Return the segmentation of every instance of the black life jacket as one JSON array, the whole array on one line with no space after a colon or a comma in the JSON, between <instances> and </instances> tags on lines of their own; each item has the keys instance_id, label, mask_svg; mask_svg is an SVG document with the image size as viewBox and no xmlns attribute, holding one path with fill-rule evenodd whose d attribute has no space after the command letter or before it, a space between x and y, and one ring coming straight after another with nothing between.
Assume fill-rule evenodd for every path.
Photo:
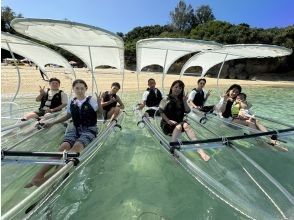
<instances>
[{"instance_id":1,"label":"black life jacket","mask_svg":"<svg viewBox=\"0 0 294 220\"><path fill-rule=\"evenodd\" d=\"M157 89L156 88L156 92L155 94L155 89L146 88L148 89L145 91L149 91L149 93L147 97L146 104L147 107L158 107L161 100L162 100L162 96L161 92Z\"/></svg>"},{"instance_id":2,"label":"black life jacket","mask_svg":"<svg viewBox=\"0 0 294 220\"><path fill-rule=\"evenodd\" d=\"M55 108L61 105L62 104L62 100L61 93L64 91L60 90L59 91L58 93L57 93L52 97L50 106L47 106L48 107L51 109ZM39 109L40 110L42 110L45 105L46 107L45 103L48 101L48 94L50 90L51 89L48 89L45 95L42 97L41 102Z\"/></svg>"},{"instance_id":3,"label":"black life jacket","mask_svg":"<svg viewBox=\"0 0 294 220\"><path fill-rule=\"evenodd\" d=\"M226 105L226 109L225 110L222 114L223 117L226 118L232 117L232 113L231 110L233 103L233 101L228 100Z\"/></svg>"},{"instance_id":4,"label":"black life jacket","mask_svg":"<svg viewBox=\"0 0 294 220\"><path fill-rule=\"evenodd\" d=\"M75 97L71 102L70 106L70 110L73 121L74 126L79 127L80 125L89 127L91 126L95 126L97 123L97 114L94 110L92 106L90 105L89 101L91 98L91 96L88 96L86 100L82 105L80 109L76 103L75 105L74 101L77 99Z\"/></svg>"},{"instance_id":5,"label":"black life jacket","mask_svg":"<svg viewBox=\"0 0 294 220\"><path fill-rule=\"evenodd\" d=\"M168 98L168 102L166 106L163 111L163 112L167 117L169 119L175 121L179 123L183 121L185 110L184 104L183 101L181 103L179 107L179 104L178 106L175 98L169 96Z\"/></svg>"},{"instance_id":6,"label":"black life jacket","mask_svg":"<svg viewBox=\"0 0 294 220\"><path fill-rule=\"evenodd\" d=\"M203 106L205 101L204 94L203 90L200 90L200 91L195 88L192 90L196 91L195 98L194 96L193 103L197 106Z\"/></svg>"},{"instance_id":7,"label":"black life jacket","mask_svg":"<svg viewBox=\"0 0 294 220\"><path fill-rule=\"evenodd\" d=\"M116 94L109 94L109 93L107 90L104 95L103 100L104 102L111 101L109 100L113 97L116 98ZM104 110L109 111L111 108L116 107L117 103L117 101L116 101L112 103L103 107Z\"/></svg>"}]
</instances>

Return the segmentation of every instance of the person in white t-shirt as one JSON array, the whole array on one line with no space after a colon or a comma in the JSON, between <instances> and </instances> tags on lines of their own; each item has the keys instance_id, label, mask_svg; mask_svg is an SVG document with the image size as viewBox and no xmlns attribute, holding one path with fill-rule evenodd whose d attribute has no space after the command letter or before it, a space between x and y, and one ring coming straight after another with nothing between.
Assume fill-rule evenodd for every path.
<instances>
[{"instance_id":1,"label":"person in white t-shirt","mask_svg":"<svg viewBox=\"0 0 294 220\"><path fill-rule=\"evenodd\" d=\"M71 101L68 106L66 115L50 123L48 122L44 124L45 128L51 127L55 124L64 122L71 118L72 118L73 122L73 126L69 125L70 126L65 135L64 142L59 146L59 151L63 152L64 150L72 152L81 152L96 136L98 132L97 123L97 118L102 117L103 113L101 102L101 94L98 96L96 93L96 99L91 96L86 96L87 85L85 81L80 79L78 79L73 82L73 89L75 96ZM40 186L57 171L51 173L47 175L45 174L55 166L51 165L44 165L41 169L35 176L30 183L29 183L24 187L27 188L34 186Z\"/></svg>"},{"instance_id":2,"label":"person in white t-shirt","mask_svg":"<svg viewBox=\"0 0 294 220\"><path fill-rule=\"evenodd\" d=\"M156 111L158 110L160 101L162 100L162 94L160 90L156 88L156 83L154 79L152 78L151 77L148 81L148 87L144 93L143 92L142 102L139 104L138 109L141 110L146 106L149 108L146 110L144 115L147 117L154 117Z\"/></svg>"},{"instance_id":3,"label":"person in white t-shirt","mask_svg":"<svg viewBox=\"0 0 294 220\"><path fill-rule=\"evenodd\" d=\"M54 77L55 78L50 78L49 83L50 89L48 88L46 92L45 90L45 86L43 87L39 86L40 88L40 94L36 97L36 101L41 103L39 108L38 111L31 112L26 114L25 115L21 120L21 121L25 121L32 118L37 118L37 119L46 114L60 111L66 106L68 102L68 98L66 93L59 89L60 87L60 80Z\"/></svg>"}]
</instances>

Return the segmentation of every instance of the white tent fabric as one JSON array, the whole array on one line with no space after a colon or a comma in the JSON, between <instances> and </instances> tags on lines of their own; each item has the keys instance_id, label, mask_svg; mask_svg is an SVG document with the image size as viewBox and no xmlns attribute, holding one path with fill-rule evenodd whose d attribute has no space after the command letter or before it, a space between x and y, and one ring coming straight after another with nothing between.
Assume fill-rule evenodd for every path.
<instances>
[{"instance_id":1,"label":"white tent fabric","mask_svg":"<svg viewBox=\"0 0 294 220\"><path fill-rule=\"evenodd\" d=\"M3 32L1 32L1 47L9 51L11 50L12 52L20 55L35 63L44 73L45 71L45 65L48 64L56 64L64 67L65 68L65 72L69 72L67 73L73 72L73 70L71 66L66 59L59 54L53 50L45 46L36 43L27 39L19 37L18 36Z\"/></svg>"},{"instance_id":2,"label":"white tent fabric","mask_svg":"<svg viewBox=\"0 0 294 220\"><path fill-rule=\"evenodd\" d=\"M31 37L60 47L72 53L78 57L94 72L95 67L103 65L109 65L123 71L124 65L124 44L122 39L118 36L108 31L95 27L83 24L73 22L44 19L15 19L10 23L13 29L22 34Z\"/></svg>"},{"instance_id":3,"label":"white tent fabric","mask_svg":"<svg viewBox=\"0 0 294 220\"><path fill-rule=\"evenodd\" d=\"M137 72L139 72L145 67L151 65L160 65L163 69L163 73L165 74L173 63L180 58L188 54L201 51L221 48L223 46L215 42L210 41L194 40L190 39L172 38L152 38L148 39L145 39L138 41L136 46L137 60Z\"/></svg>"},{"instance_id":4,"label":"white tent fabric","mask_svg":"<svg viewBox=\"0 0 294 220\"><path fill-rule=\"evenodd\" d=\"M203 52L196 54L187 61L184 65L180 73L182 76L188 68L194 66L202 66L202 76L205 76L208 70L214 66L225 61L236 59L247 58L260 58L273 57L286 56L291 54L292 50L287 48L273 45L257 44L238 44L234 45L226 45L219 49L208 51Z\"/></svg>"}]
</instances>

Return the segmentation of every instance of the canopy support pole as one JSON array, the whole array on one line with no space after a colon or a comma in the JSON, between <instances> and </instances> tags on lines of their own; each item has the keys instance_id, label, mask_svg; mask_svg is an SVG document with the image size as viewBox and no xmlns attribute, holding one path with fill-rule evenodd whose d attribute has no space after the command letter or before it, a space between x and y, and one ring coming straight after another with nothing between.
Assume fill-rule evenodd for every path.
<instances>
[{"instance_id":1,"label":"canopy support pole","mask_svg":"<svg viewBox=\"0 0 294 220\"><path fill-rule=\"evenodd\" d=\"M137 82L138 98L139 101L140 99L141 98L139 93L140 93L139 78L139 74L141 71L141 61L140 56L139 58L137 51L136 54L136 66ZM136 51L138 50L137 45L136 43Z\"/></svg>"},{"instance_id":2,"label":"canopy support pole","mask_svg":"<svg viewBox=\"0 0 294 220\"><path fill-rule=\"evenodd\" d=\"M226 53L225 57L220 68L219 73L218 71L217 82L217 88L220 98L222 96L221 92L219 88L219 77L220 75L225 62L228 55L228 53Z\"/></svg>"},{"instance_id":3,"label":"canopy support pole","mask_svg":"<svg viewBox=\"0 0 294 220\"><path fill-rule=\"evenodd\" d=\"M121 92L121 99L123 99L124 85L125 73L124 62L125 61L121 59L122 56L123 58L124 59L124 54L122 50L122 55L121 57L120 55L120 65L121 69L120 67L120 72L122 72L122 82L121 89L122 87ZM119 54L121 55L121 49L120 51L119 49Z\"/></svg>"},{"instance_id":4,"label":"canopy support pole","mask_svg":"<svg viewBox=\"0 0 294 220\"><path fill-rule=\"evenodd\" d=\"M164 81L167 70L165 70L166 63L168 52L168 50L166 50L166 53L163 67L162 82L162 93L164 96Z\"/></svg>"},{"instance_id":5,"label":"canopy support pole","mask_svg":"<svg viewBox=\"0 0 294 220\"><path fill-rule=\"evenodd\" d=\"M92 79L92 96L94 93L94 84L95 82L96 92L98 95L98 88L96 80L94 74L94 70L92 60L91 49L89 45L88 48L90 60L91 69Z\"/></svg>"},{"instance_id":6,"label":"canopy support pole","mask_svg":"<svg viewBox=\"0 0 294 220\"><path fill-rule=\"evenodd\" d=\"M139 71L136 71L137 77L137 84L138 96L138 100L140 100L140 96L139 91L140 93L139 82Z\"/></svg>"}]
</instances>

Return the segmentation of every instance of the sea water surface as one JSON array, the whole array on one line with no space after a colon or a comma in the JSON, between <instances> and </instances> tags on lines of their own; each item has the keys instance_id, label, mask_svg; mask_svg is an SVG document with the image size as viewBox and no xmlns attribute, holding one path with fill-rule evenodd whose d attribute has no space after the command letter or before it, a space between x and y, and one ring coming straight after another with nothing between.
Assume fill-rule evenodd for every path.
<instances>
[{"instance_id":1,"label":"sea water surface","mask_svg":"<svg viewBox=\"0 0 294 220\"><path fill-rule=\"evenodd\" d=\"M137 124L138 120L132 112L132 108L137 102L138 93L124 93L123 98L126 105L127 116L122 124L123 130L112 134L93 160L80 170L69 180L68 184L55 195L53 199L42 208L32 219L152 219L225 219L247 219L242 215L233 209L209 192L180 166L161 146L145 128L139 128ZM249 101L253 104L256 113L283 121L294 125L294 88L260 87L245 88L245 92L248 96ZM290 166L294 165L294 141L290 139L287 145L289 149L289 153L283 153L270 149L262 149L272 152L272 157L276 157L275 164L271 164L270 158L261 161L272 170L274 174L279 173L278 180L290 184L290 190L294 191L294 173L284 173L279 167L284 167L286 162ZM208 104L216 103L218 96L215 90ZM259 149L256 159L263 156Z\"/></svg>"}]
</instances>

